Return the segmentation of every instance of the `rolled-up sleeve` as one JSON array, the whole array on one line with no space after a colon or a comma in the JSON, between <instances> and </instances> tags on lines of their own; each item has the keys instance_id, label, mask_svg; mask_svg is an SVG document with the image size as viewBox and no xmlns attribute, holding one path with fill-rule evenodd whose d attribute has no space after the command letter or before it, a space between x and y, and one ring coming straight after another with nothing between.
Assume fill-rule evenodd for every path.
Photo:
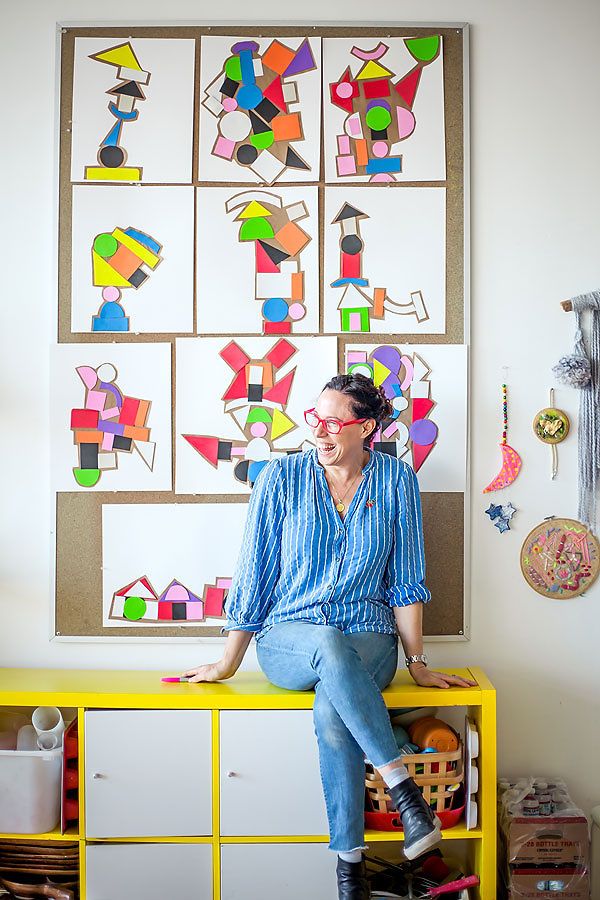
<instances>
[{"instance_id":1,"label":"rolled-up sleeve","mask_svg":"<svg viewBox=\"0 0 600 900\"><path fill-rule=\"evenodd\" d=\"M284 477L281 464L276 458L262 470L254 484L249 503L241 550L225 605L226 621L223 630L242 630L256 632L260 630L269 610L275 585L279 576L282 525L285 511L284 496Z\"/></svg>"},{"instance_id":2,"label":"rolled-up sleeve","mask_svg":"<svg viewBox=\"0 0 600 900\"><path fill-rule=\"evenodd\" d=\"M416 602L428 603L431 599L430 592L424 583L425 575L425 559L423 535L421 505L417 479L411 467L402 463L398 478L396 490L396 515L394 525L393 545L390 554L384 578L384 597L389 606L406 606Z\"/></svg>"}]
</instances>

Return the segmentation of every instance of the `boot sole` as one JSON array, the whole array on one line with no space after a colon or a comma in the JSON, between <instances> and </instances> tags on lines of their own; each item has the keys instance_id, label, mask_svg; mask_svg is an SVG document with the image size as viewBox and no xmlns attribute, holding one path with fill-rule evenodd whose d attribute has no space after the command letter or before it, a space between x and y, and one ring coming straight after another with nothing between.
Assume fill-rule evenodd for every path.
<instances>
[{"instance_id":1,"label":"boot sole","mask_svg":"<svg viewBox=\"0 0 600 900\"><path fill-rule=\"evenodd\" d=\"M441 832L441 824L436 815L435 820L435 828L428 834L408 847L405 846L403 851L406 858L412 860L420 856L426 852L432 849L440 843L442 839Z\"/></svg>"}]
</instances>

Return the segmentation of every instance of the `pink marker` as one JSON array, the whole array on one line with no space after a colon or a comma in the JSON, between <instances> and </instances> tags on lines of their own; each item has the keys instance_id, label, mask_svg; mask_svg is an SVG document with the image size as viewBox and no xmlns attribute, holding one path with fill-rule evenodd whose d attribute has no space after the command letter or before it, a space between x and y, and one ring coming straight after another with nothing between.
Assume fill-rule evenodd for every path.
<instances>
[{"instance_id":1,"label":"pink marker","mask_svg":"<svg viewBox=\"0 0 600 900\"><path fill-rule=\"evenodd\" d=\"M175 683L188 682L189 678L186 676L179 676L175 677L162 677L160 682L167 683Z\"/></svg>"},{"instance_id":2,"label":"pink marker","mask_svg":"<svg viewBox=\"0 0 600 900\"><path fill-rule=\"evenodd\" d=\"M459 879L433 888L430 887L428 896L433 898L434 897L440 896L446 893L455 892L478 885L480 881L478 875L471 875Z\"/></svg>"}]
</instances>

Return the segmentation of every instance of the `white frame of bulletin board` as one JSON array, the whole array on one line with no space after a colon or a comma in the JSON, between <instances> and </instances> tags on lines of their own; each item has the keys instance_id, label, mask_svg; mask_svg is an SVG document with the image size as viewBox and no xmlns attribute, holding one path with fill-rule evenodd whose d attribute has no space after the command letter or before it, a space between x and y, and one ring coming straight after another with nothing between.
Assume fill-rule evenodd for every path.
<instances>
[{"instance_id":1,"label":"white frame of bulletin board","mask_svg":"<svg viewBox=\"0 0 600 900\"><path fill-rule=\"evenodd\" d=\"M264 23L207 21L171 24L164 22L68 22L56 26L56 313L50 387L54 404L51 443L52 522L50 640L69 642L206 642L222 640L219 607L239 549L242 520L257 462L304 448L309 435L300 420L304 396L291 386L295 376L312 398L332 372L363 366L407 384L396 424L388 424L379 439L416 469L422 493L428 566L434 597L424 616L427 642L470 639L470 212L469 25L461 23ZM155 533L168 522L189 523L208 536L196 565L170 551ZM234 397L244 359L248 379L263 378L258 403L272 389L267 442L247 423L268 421L255 415L256 387L248 382L244 419ZM202 330L203 306L220 293L238 298L246 280L250 304L221 316L216 306L207 312L213 331ZM144 545L127 537L135 527L137 504L157 526L146 538L155 561L143 566ZM262 117L252 115L252 150L247 150L240 93L258 90ZM231 537L228 551L210 552L210 520ZM387 223L396 211L394 237L406 250L407 265L400 272ZM214 395L198 398L193 375L216 380ZM152 131L167 121L174 149L151 140ZM453 560L446 577L434 554ZM236 257L235 276L227 280L227 261ZM437 261L427 269L420 261L431 251ZM454 391L442 382L450 372Z\"/></svg>"}]
</instances>

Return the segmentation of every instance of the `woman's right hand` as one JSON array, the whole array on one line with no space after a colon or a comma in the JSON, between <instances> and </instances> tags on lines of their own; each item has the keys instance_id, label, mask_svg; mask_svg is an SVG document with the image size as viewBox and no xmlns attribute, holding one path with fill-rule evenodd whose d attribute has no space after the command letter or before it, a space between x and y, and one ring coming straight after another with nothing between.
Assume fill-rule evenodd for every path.
<instances>
[{"instance_id":1,"label":"woman's right hand","mask_svg":"<svg viewBox=\"0 0 600 900\"><path fill-rule=\"evenodd\" d=\"M194 683L201 682L216 682L230 678L235 674L236 669L232 668L225 660L222 659L217 662L203 665L190 669L183 673L183 676L187 678L188 682Z\"/></svg>"}]
</instances>

